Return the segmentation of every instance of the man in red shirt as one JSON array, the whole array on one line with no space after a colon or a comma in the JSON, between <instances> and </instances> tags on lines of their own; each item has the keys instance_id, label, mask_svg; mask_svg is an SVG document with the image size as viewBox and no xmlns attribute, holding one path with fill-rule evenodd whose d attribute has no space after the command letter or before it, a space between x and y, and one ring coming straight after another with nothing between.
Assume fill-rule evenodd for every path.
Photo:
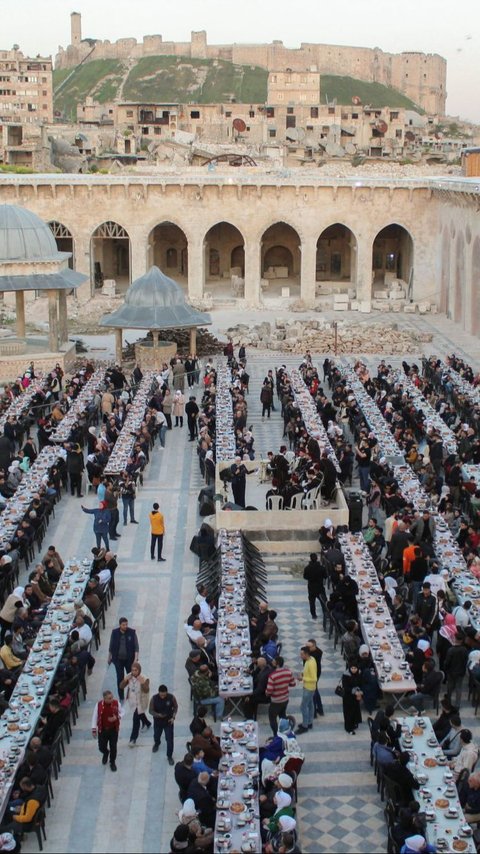
<instances>
[{"instance_id":1,"label":"man in red shirt","mask_svg":"<svg viewBox=\"0 0 480 854\"><path fill-rule=\"evenodd\" d=\"M292 672L284 666L284 660L282 656L278 656L272 663L274 668L269 676L265 692L270 698L270 704L268 710L270 726L274 735L276 735L278 730L277 721L277 717L285 718L289 699L289 688L296 686L296 681Z\"/></svg>"},{"instance_id":2,"label":"man in red shirt","mask_svg":"<svg viewBox=\"0 0 480 854\"><path fill-rule=\"evenodd\" d=\"M116 762L118 737L122 710L118 702L113 696L112 692L107 690L103 692L103 700L99 701L94 709L92 719L92 734L94 738L98 736L98 746L100 751L103 755L102 764L106 765L110 756L110 766L112 771L117 771Z\"/></svg>"}]
</instances>

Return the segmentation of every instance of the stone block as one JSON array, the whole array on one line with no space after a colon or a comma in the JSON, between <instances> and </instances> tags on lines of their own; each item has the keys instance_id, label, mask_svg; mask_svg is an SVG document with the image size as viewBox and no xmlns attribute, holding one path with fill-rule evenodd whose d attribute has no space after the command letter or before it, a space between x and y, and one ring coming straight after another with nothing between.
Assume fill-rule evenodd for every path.
<instances>
[{"instance_id":1,"label":"stone block","mask_svg":"<svg viewBox=\"0 0 480 854\"><path fill-rule=\"evenodd\" d=\"M370 313L371 311L372 305L370 300L360 300L360 309L359 309L361 313Z\"/></svg>"},{"instance_id":2,"label":"stone block","mask_svg":"<svg viewBox=\"0 0 480 854\"><path fill-rule=\"evenodd\" d=\"M387 290L376 290L374 293L374 299L377 300L388 299L389 293Z\"/></svg>"},{"instance_id":3,"label":"stone block","mask_svg":"<svg viewBox=\"0 0 480 854\"><path fill-rule=\"evenodd\" d=\"M349 301L349 297L347 293L340 293L334 295L334 307L338 304L344 303L348 303Z\"/></svg>"},{"instance_id":4,"label":"stone block","mask_svg":"<svg viewBox=\"0 0 480 854\"><path fill-rule=\"evenodd\" d=\"M390 312L390 305L387 299L372 299L372 309L379 310L383 312Z\"/></svg>"},{"instance_id":5,"label":"stone block","mask_svg":"<svg viewBox=\"0 0 480 854\"><path fill-rule=\"evenodd\" d=\"M404 306L404 313L414 313L416 312L417 304L415 303L409 303Z\"/></svg>"},{"instance_id":6,"label":"stone block","mask_svg":"<svg viewBox=\"0 0 480 854\"><path fill-rule=\"evenodd\" d=\"M346 303L335 303L333 307L334 311L347 311L349 307L349 303L348 302Z\"/></svg>"},{"instance_id":7,"label":"stone block","mask_svg":"<svg viewBox=\"0 0 480 854\"><path fill-rule=\"evenodd\" d=\"M289 298L290 296L290 288L289 286L285 286L281 288L281 294L282 298Z\"/></svg>"},{"instance_id":8,"label":"stone block","mask_svg":"<svg viewBox=\"0 0 480 854\"><path fill-rule=\"evenodd\" d=\"M430 311L431 304L427 301L423 301L418 303L418 309L420 314L424 314Z\"/></svg>"},{"instance_id":9,"label":"stone block","mask_svg":"<svg viewBox=\"0 0 480 854\"><path fill-rule=\"evenodd\" d=\"M360 309L361 302L358 300L355 299L351 301L350 307L352 311L359 311Z\"/></svg>"},{"instance_id":10,"label":"stone block","mask_svg":"<svg viewBox=\"0 0 480 854\"><path fill-rule=\"evenodd\" d=\"M432 304L431 307L431 313L433 314L437 314L438 310L438 308L436 304Z\"/></svg>"},{"instance_id":11,"label":"stone block","mask_svg":"<svg viewBox=\"0 0 480 854\"><path fill-rule=\"evenodd\" d=\"M403 299L405 295L403 289L399 288L401 289L395 290L390 290L388 294L390 300L397 301Z\"/></svg>"}]
</instances>

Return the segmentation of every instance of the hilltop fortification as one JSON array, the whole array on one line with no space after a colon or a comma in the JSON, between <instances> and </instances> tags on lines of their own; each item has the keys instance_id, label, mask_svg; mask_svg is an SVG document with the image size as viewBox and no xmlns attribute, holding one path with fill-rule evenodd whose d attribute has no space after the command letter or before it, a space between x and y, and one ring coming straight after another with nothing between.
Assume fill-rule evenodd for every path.
<instances>
[{"instance_id":1,"label":"hilltop fortification","mask_svg":"<svg viewBox=\"0 0 480 854\"><path fill-rule=\"evenodd\" d=\"M141 43L133 38L120 39L114 42L82 37L81 14L73 12L71 16L71 44L65 49L61 47L55 59L55 68L60 69L70 69L81 63L99 59L137 59L149 56L171 55L196 59L220 59L239 65L254 65L273 71L300 71L315 70L323 74L348 75L362 80L381 83L401 91L430 114L445 115L446 91L446 60L439 55L410 52L396 54L386 53L379 48L367 48L302 42L299 48L286 48L281 40L267 44L249 44L209 45L205 31L192 32L190 42L178 42L164 41L162 35L146 35Z\"/></svg>"}]
</instances>

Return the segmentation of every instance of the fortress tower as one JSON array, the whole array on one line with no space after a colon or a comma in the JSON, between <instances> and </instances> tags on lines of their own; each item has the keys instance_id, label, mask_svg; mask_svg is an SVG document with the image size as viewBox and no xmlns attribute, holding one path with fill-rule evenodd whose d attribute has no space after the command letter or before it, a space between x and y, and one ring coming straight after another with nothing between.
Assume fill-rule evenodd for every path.
<instances>
[{"instance_id":1,"label":"fortress tower","mask_svg":"<svg viewBox=\"0 0 480 854\"><path fill-rule=\"evenodd\" d=\"M81 30L81 14L77 12L71 12L71 45L75 47L79 47L81 42L82 37Z\"/></svg>"}]
</instances>

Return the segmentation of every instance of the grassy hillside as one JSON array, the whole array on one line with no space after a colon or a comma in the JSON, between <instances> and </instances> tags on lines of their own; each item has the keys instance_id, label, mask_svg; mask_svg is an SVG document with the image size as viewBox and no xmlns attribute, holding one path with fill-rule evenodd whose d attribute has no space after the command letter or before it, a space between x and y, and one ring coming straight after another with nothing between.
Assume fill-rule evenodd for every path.
<instances>
[{"instance_id":1,"label":"grassy hillside","mask_svg":"<svg viewBox=\"0 0 480 854\"><path fill-rule=\"evenodd\" d=\"M404 108L424 112L421 108L417 107L409 98L397 90L379 83L367 82L347 76L321 75L321 102L324 104L332 100L336 97L338 105L351 105L353 96L358 96L361 100L362 104L380 108L381 107Z\"/></svg>"},{"instance_id":2,"label":"grassy hillside","mask_svg":"<svg viewBox=\"0 0 480 854\"><path fill-rule=\"evenodd\" d=\"M105 59L91 61L77 67L71 77L54 97L54 109L62 112L67 120L76 120L76 104L84 99L89 94L102 104L110 100L116 96L124 71L124 65L118 60ZM68 77L64 70L54 71L54 90L61 85L59 84Z\"/></svg>"},{"instance_id":3,"label":"grassy hillside","mask_svg":"<svg viewBox=\"0 0 480 854\"><path fill-rule=\"evenodd\" d=\"M238 66L221 60L193 60L181 57L165 56L141 58L131 70L124 86L123 95L126 100L140 101L194 103L218 103L228 101L233 97L238 102L266 103L268 71L257 67Z\"/></svg>"},{"instance_id":4,"label":"grassy hillside","mask_svg":"<svg viewBox=\"0 0 480 854\"><path fill-rule=\"evenodd\" d=\"M123 89L123 99L137 102L178 103L226 103L233 99L239 103L265 104L267 100L267 88L268 72L263 68L237 65L221 60L205 60L171 56L153 56L139 59L129 71ZM76 119L76 105L88 95L103 104L118 97L121 82L126 70L125 64L117 60L95 60L76 67L69 78L70 71L62 70L54 71L54 89L60 89L54 97L54 107L69 120ZM377 83L370 83L345 76L321 75L321 103L336 99L340 105L350 105L354 96L360 97L363 104L379 107L418 109L412 101L396 90Z\"/></svg>"}]
</instances>

